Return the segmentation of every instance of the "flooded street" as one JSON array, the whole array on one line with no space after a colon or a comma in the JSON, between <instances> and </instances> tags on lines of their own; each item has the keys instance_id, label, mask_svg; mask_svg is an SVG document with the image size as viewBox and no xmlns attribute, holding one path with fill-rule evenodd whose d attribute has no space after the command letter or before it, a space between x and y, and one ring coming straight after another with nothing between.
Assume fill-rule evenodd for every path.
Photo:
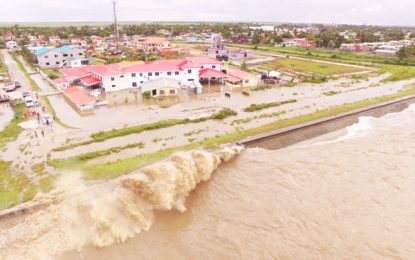
<instances>
[{"instance_id":1,"label":"flooded street","mask_svg":"<svg viewBox=\"0 0 415 260\"><path fill-rule=\"evenodd\" d=\"M7 126L13 118L14 114L12 107L7 103L0 103L0 131L3 131Z\"/></svg>"}]
</instances>

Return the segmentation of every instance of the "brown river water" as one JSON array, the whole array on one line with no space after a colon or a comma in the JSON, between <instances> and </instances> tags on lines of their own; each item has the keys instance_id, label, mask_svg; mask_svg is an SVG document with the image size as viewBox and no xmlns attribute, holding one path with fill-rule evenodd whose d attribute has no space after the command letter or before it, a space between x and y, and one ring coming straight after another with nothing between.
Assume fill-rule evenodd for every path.
<instances>
[{"instance_id":1,"label":"brown river water","mask_svg":"<svg viewBox=\"0 0 415 260\"><path fill-rule=\"evenodd\" d=\"M27 217L18 224L3 228L0 232L0 253L3 259L134 259L415 259L415 106L404 111L379 118L361 118L359 122L338 134L274 151L259 149L249 149L241 152L237 149L225 149L214 154L200 151L181 153L168 160L112 182L86 187L77 177L63 180L58 193L64 200L46 211L39 212Z\"/></svg>"}]
</instances>

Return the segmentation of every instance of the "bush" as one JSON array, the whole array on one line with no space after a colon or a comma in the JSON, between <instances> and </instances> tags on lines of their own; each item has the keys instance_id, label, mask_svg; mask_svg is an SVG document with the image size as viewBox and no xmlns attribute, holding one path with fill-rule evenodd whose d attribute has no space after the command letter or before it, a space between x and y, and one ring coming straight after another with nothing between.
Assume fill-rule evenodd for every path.
<instances>
[{"instance_id":1,"label":"bush","mask_svg":"<svg viewBox=\"0 0 415 260\"><path fill-rule=\"evenodd\" d=\"M265 109L272 107L276 107L291 103L296 103L297 101L296 99L293 99L284 101L267 103L256 104L252 104L244 109L245 112L253 112Z\"/></svg>"}]
</instances>

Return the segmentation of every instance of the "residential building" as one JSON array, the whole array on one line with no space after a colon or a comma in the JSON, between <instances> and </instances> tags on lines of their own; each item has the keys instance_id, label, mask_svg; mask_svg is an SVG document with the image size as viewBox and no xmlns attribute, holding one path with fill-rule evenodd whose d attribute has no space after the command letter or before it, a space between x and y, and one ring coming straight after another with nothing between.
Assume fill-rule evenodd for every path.
<instances>
[{"instance_id":1,"label":"residential building","mask_svg":"<svg viewBox=\"0 0 415 260\"><path fill-rule=\"evenodd\" d=\"M70 40L70 44L73 45L75 45L84 47L87 46L87 41L80 38L73 38Z\"/></svg>"},{"instance_id":2,"label":"residential building","mask_svg":"<svg viewBox=\"0 0 415 260\"><path fill-rule=\"evenodd\" d=\"M8 31L4 33L3 38L5 41L11 41L16 39L16 37L12 32Z\"/></svg>"},{"instance_id":3,"label":"residential building","mask_svg":"<svg viewBox=\"0 0 415 260\"><path fill-rule=\"evenodd\" d=\"M294 47L311 48L316 48L316 42L312 40L310 40L303 38L284 38L283 41L282 45L286 46L287 47ZM282 44L277 44L277 46L280 46Z\"/></svg>"},{"instance_id":4,"label":"residential building","mask_svg":"<svg viewBox=\"0 0 415 260\"><path fill-rule=\"evenodd\" d=\"M78 46L70 46L66 45L58 48L43 47L35 52L38 61L38 65L43 68L50 68L63 67L66 61L71 58L78 58L85 59L83 48Z\"/></svg>"},{"instance_id":5,"label":"residential building","mask_svg":"<svg viewBox=\"0 0 415 260\"><path fill-rule=\"evenodd\" d=\"M142 93L149 93L151 97L168 96L173 96L178 95L181 87L181 83L179 80L171 78L159 78L159 79L148 81L142 84L141 89Z\"/></svg>"},{"instance_id":6,"label":"residential building","mask_svg":"<svg viewBox=\"0 0 415 260\"><path fill-rule=\"evenodd\" d=\"M48 37L49 43L53 45L55 45L59 44L61 39L59 38L61 37L54 35L52 35Z\"/></svg>"},{"instance_id":7,"label":"residential building","mask_svg":"<svg viewBox=\"0 0 415 260\"><path fill-rule=\"evenodd\" d=\"M166 39L165 38L155 37L145 37L134 41L133 39L132 44L136 46L137 48L138 49L144 52L151 53L157 53L159 50L164 49L168 49L172 47L171 43Z\"/></svg>"},{"instance_id":8,"label":"residential building","mask_svg":"<svg viewBox=\"0 0 415 260\"><path fill-rule=\"evenodd\" d=\"M242 70L236 69L234 70L228 71L227 76L225 80L226 84L231 87L255 87L259 85L261 81L261 79L257 76L251 73Z\"/></svg>"},{"instance_id":9,"label":"residential building","mask_svg":"<svg viewBox=\"0 0 415 260\"><path fill-rule=\"evenodd\" d=\"M19 46L17 42L12 40L8 41L6 43L6 48L9 49L15 49L19 48Z\"/></svg>"}]
</instances>

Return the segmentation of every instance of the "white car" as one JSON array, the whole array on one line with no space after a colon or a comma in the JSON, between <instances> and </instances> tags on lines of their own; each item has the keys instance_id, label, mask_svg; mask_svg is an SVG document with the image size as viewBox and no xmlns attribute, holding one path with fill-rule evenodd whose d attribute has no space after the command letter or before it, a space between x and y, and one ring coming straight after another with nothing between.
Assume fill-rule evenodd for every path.
<instances>
[{"instance_id":1,"label":"white car","mask_svg":"<svg viewBox=\"0 0 415 260\"><path fill-rule=\"evenodd\" d=\"M26 96L24 99L24 100L26 107L33 107L34 105L34 104L33 100L31 96Z\"/></svg>"},{"instance_id":2,"label":"white car","mask_svg":"<svg viewBox=\"0 0 415 260\"><path fill-rule=\"evenodd\" d=\"M41 118L43 123L45 124L52 123L52 118L50 114L44 113L46 114L42 114Z\"/></svg>"}]
</instances>

